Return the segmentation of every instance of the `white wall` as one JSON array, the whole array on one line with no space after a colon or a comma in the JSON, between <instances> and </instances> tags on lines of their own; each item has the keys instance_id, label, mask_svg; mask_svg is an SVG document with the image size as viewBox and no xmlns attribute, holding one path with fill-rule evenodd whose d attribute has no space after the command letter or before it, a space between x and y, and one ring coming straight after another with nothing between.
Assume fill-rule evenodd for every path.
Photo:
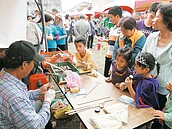
<instances>
[{"instance_id":1,"label":"white wall","mask_svg":"<svg viewBox=\"0 0 172 129\"><path fill-rule=\"evenodd\" d=\"M0 49L2 45L7 47L12 43L17 40L26 39L26 27L27 9L27 0L0 0Z\"/></svg>"}]
</instances>

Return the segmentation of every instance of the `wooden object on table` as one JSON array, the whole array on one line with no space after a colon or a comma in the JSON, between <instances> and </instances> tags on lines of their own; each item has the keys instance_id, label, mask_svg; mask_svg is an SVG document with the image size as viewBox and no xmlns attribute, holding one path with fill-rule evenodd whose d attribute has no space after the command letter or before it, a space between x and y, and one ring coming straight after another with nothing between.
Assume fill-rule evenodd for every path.
<instances>
[{"instance_id":1,"label":"wooden object on table","mask_svg":"<svg viewBox=\"0 0 172 129\"><path fill-rule=\"evenodd\" d=\"M85 68L81 66L78 66L77 68L79 72L79 74L84 74L92 72L90 71L92 70L82 70Z\"/></svg>"}]
</instances>

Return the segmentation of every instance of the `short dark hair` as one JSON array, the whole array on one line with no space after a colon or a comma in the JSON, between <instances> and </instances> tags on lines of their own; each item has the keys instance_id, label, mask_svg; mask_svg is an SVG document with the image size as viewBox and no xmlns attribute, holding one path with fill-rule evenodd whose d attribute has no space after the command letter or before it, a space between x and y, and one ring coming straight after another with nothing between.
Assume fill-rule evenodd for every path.
<instances>
[{"instance_id":1,"label":"short dark hair","mask_svg":"<svg viewBox=\"0 0 172 129\"><path fill-rule=\"evenodd\" d=\"M144 14L147 14L148 12L148 10L145 10Z\"/></svg>"},{"instance_id":2,"label":"short dark hair","mask_svg":"<svg viewBox=\"0 0 172 129\"><path fill-rule=\"evenodd\" d=\"M53 7L52 12L54 12L58 13L58 10L54 8Z\"/></svg>"},{"instance_id":3,"label":"short dark hair","mask_svg":"<svg viewBox=\"0 0 172 129\"><path fill-rule=\"evenodd\" d=\"M124 17L120 20L119 25L120 26L125 27L123 28L131 30L134 29L136 26L136 20L132 17L127 16L125 17Z\"/></svg>"},{"instance_id":4,"label":"short dark hair","mask_svg":"<svg viewBox=\"0 0 172 129\"><path fill-rule=\"evenodd\" d=\"M69 18L69 14L66 14L65 17L65 19L68 19Z\"/></svg>"},{"instance_id":5,"label":"short dark hair","mask_svg":"<svg viewBox=\"0 0 172 129\"><path fill-rule=\"evenodd\" d=\"M85 15L84 14L80 14L79 18L80 16L80 19L84 19L85 17Z\"/></svg>"},{"instance_id":6,"label":"short dark hair","mask_svg":"<svg viewBox=\"0 0 172 129\"><path fill-rule=\"evenodd\" d=\"M82 36L77 36L75 39L74 43L79 43L80 42L84 44L85 46L86 44L86 39Z\"/></svg>"},{"instance_id":7,"label":"short dark hair","mask_svg":"<svg viewBox=\"0 0 172 129\"><path fill-rule=\"evenodd\" d=\"M48 14L44 14L45 20L45 22L49 22L50 21L54 19ZM43 22L42 21L42 16L39 21L37 23Z\"/></svg>"},{"instance_id":8,"label":"short dark hair","mask_svg":"<svg viewBox=\"0 0 172 129\"><path fill-rule=\"evenodd\" d=\"M125 46L118 48L116 54L116 58L118 56L122 56L126 61L128 64L131 60L133 51L132 48L126 45Z\"/></svg>"},{"instance_id":9,"label":"short dark hair","mask_svg":"<svg viewBox=\"0 0 172 129\"><path fill-rule=\"evenodd\" d=\"M114 6L112 7L111 7L108 13L108 14L112 14L114 16L119 15L121 19L122 15L122 10L120 6Z\"/></svg>"},{"instance_id":10,"label":"short dark hair","mask_svg":"<svg viewBox=\"0 0 172 129\"><path fill-rule=\"evenodd\" d=\"M157 8L160 3L161 2L156 2L154 3L150 6L148 11L151 12L152 12L156 13L158 9L159 8Z\"/></svg>"},{"instance_id":11,"label":"short dark hair","mask_svg":"<svg viewBox=\"0 0 172 129\"><path fill-rule=\"evenodd\" d=\"M172 3L167 3L169 4L163 4L158 8L160 9L158 9L161 14L162 14L163 22L167 27L168 30L172 31L172 12L171 14L172 10Z\"/></svg>"}]
</instances>

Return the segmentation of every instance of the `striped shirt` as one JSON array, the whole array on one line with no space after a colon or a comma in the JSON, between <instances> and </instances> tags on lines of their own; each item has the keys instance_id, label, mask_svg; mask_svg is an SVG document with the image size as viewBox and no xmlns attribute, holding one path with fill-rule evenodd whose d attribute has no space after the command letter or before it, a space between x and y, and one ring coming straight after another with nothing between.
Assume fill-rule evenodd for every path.
<instances>
[{"instance_id":1,"label":"striped shirt","mask_svg":"<svg viewBox=\"0 0 172 129\"><path fill-rule=\"evenodd\" d=\"M113 26L110 30L109 35L109 39L106 53L106 57L108 58L112 58L114 47L115 42L117 38L120 34L121 32L120 27L116 26L114 28Z\"/></svg>"},{"instance_id":2,"label":"striped shirt","mask_svg":"<svg viewBox=\"0 0 172 129\"><path fill-rule=\"evenodd\" d=\"M50 118L50 105L48 102L44 102L42 106L42 107L38 113L35 112L34 105L34 100L40 97L40 91L38 90L29 91L27 90L27 86L22 82L16 78L12 75L6 72L2 69L0 73L0 128L3 129L14 129L18 128L23 129L41 129L45 128L45 126Z\"/></svg>"}]
</instances>

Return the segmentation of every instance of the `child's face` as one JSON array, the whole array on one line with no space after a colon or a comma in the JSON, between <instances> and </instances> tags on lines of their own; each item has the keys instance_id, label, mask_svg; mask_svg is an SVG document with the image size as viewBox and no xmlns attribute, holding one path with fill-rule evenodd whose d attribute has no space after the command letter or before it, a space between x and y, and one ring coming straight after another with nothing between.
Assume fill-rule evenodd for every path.
<instances>
[{"instance_id":1,"label":"child's face","mask_svg":"<svg viewBox=\"0 0 172 129\"><path fill-rule=\"evenodd\" d=\"M136 74L143 74L147 73L147 72L146 68L144 68L138 65L136 60L135 62L135 67L134 67Z\"/></svg>"},{"instance_id":2,"label":"child's face","mask_svg":"<svg viewBox=\"0 0 172 129\"><path fill-rule=\"evenodd\" d=\"M127 61L122 57L124 56L118 56L117 54L116 58L116 62L117 70L123 70L127 65Z\"/></svg>"},{"instance_id":3,"label":"child's face","mask_svg":"<svg viewBox=\"0 0 172 129\"><path fill-rule=\"evenodd\" d=\"M87 45L85 45L81 42L77 42L79 43L75 43L75 47L78 52L81 53L85 52L86 46Z\"/></svg>"}]
</instances>

